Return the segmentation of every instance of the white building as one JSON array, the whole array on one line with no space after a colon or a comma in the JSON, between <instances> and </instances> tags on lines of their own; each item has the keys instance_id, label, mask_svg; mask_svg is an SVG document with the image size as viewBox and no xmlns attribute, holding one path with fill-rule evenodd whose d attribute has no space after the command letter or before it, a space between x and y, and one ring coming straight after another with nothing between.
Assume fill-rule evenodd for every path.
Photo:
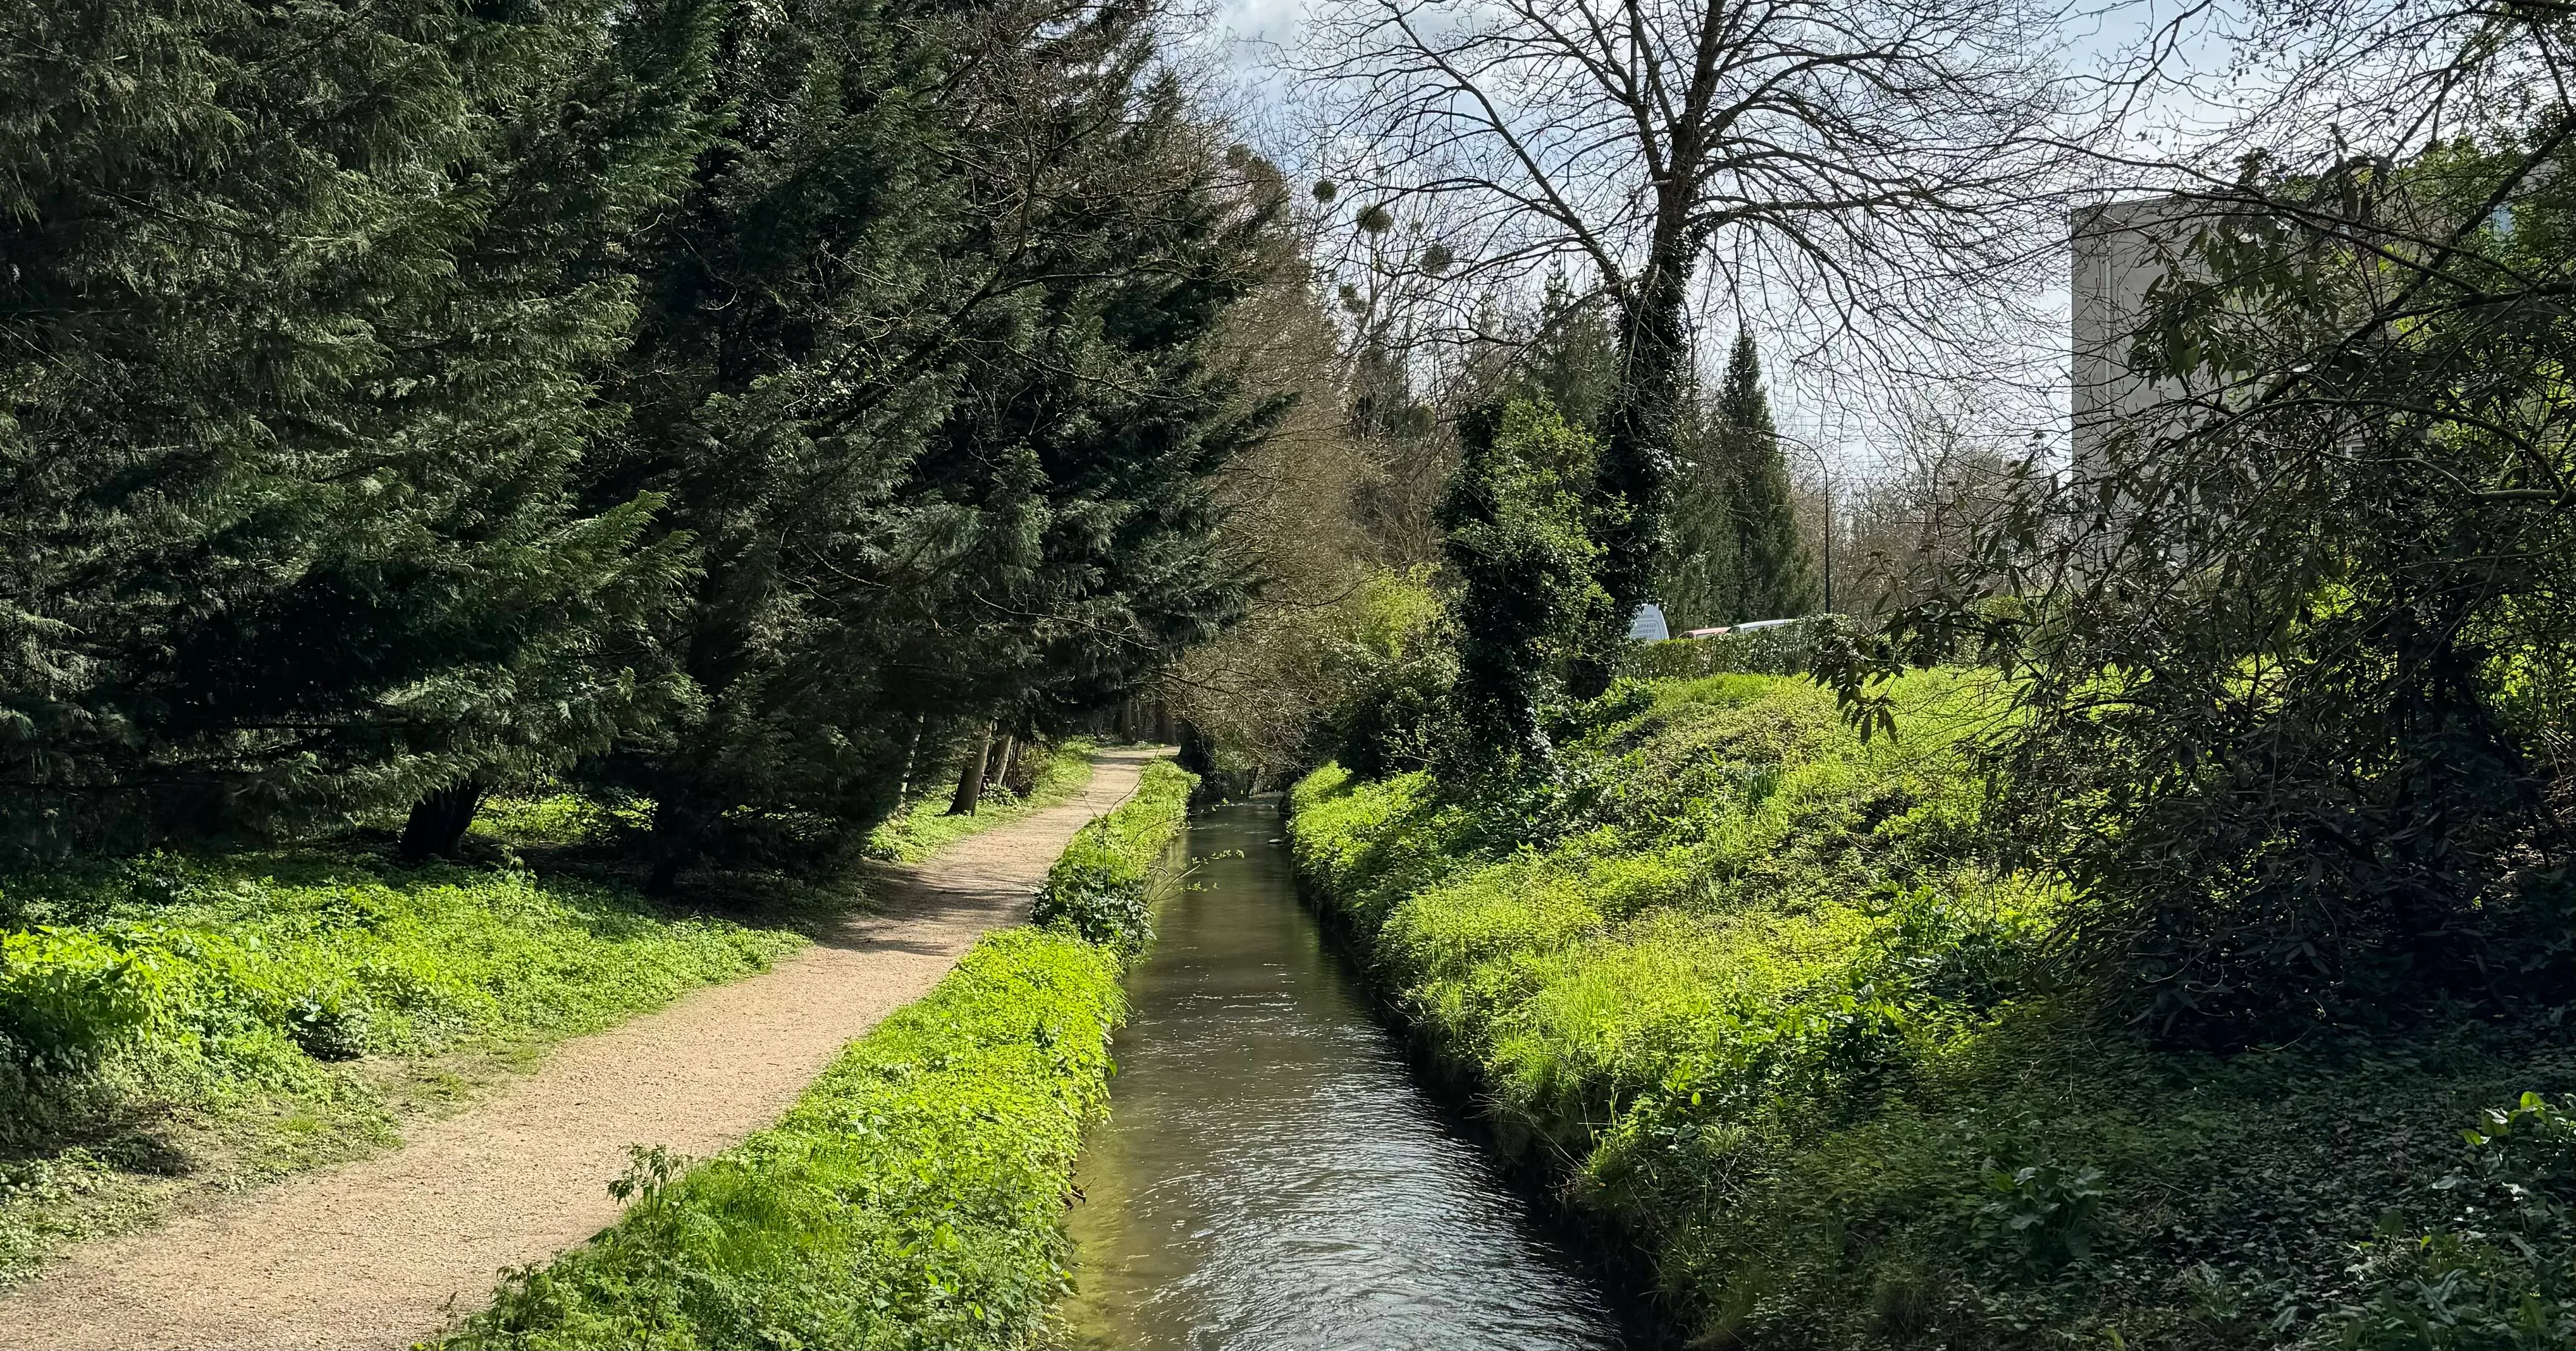
<instances>
[{"instance_id":1,"label":"white building","mask_svg":"<svg viewBox=\"0 0 2576 1351\"><path fill-rule=\"evenodd\" d=\"M2072 248L2072 463L2079 478L2099 470L2106 439L2119 427L2137 428L2141 415L2183 392L2175 382L2138 376L2130 371L2130 349L2145 321L2147 296L2215 210L2210 204L2175 196L2115 202L2079 210L2069 219Z\"/></svg>"}]
</instances>

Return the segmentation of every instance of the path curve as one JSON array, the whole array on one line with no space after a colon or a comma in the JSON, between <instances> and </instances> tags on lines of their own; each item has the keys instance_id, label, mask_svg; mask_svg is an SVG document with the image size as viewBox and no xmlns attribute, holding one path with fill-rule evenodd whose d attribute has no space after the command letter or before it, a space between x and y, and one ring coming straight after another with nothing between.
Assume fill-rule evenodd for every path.
<instances>
[{"instance_id":1,"label":"path curve","mask_svg":"<svg viewBox=\"0 0 2576 1351\"><path fill-rule=\"evenodd\" d=\"M660 1144L687 1155L710 1155L775 1119L846 1043L930 988L983 931L1023 919L1034 886L1081 824L1128 797L1153 750L1100 752L1080 797L954 843L922 866L876 869L869 888L881 909L749 979L697 991L656 1012L558 1047L539 1070L458 1115L418 1125L399 1151L284 1182L217 1209L82 1247L0 1301L0 1348L357 1348L406 1346L487 1297L501 1268L543 1260L610 1225L620 1212L604 1185L623 1171L629 1144Z\"/></svg>"}]
</instances>

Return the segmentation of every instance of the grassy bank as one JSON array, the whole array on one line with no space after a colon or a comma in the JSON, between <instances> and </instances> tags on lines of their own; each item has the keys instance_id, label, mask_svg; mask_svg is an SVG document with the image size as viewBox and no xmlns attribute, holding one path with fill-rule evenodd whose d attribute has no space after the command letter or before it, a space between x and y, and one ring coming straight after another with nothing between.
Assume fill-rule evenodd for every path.
<instances>
[{"instance_id":1,"label":"grassy bank","mask_svg":"<svg viewBox=\"0 0 2576 1351\"><path fill-rule=\"evenodd\" d=\"M1150 899L1158 861L1186 823L1188 804L1198 778L1169 762L1157 761L1146 766L1135 794L1114 811L1094 820L1076 835L1050 870L1033 907L1033 923L1066 929L1087 940L1132 954L1151 940Z\"/></svg>"},{"instance_id":2,"label":"grassy bank","mask_svg":"<svg viewBox=\"0 0 2576 1351\"><path fill-rule=\"evenodd\" d=\"M1110 1035L1123 1011L1118 975L1138 932L1121 925L1129 887L1141 898L1154 862L1183 827L1192 776L1160 762L1148 767L1138 794L1075 838L1048 881L1049 923L988 934L932 992L851 1045L781 1121L714 1159L693 1165L646 1153L624 1185L635 1201L618 1224L584 1247L507 1279L489 1309L463 1322L440 1344L455 1347L722 1346L992 1347L1029 1345L1068 1286L1070 1249L1059 1222L1082 1127L1106 1110Z\"/></svg>"},{"instance_id":3,"label":"grassy bank","mask_svg":"<svg viewBox=\"0 0 2576 1351\"><path fill-rule=\"evenodd\" d=\"M1292 845L1310 891L1348 918L1405 1017L1482 1092L1503 1146L1552 1163L1570 1211L1652 1268L1678 1341L1763 1347L2560 1346L2576 1344L2567 1208L2576 1179L2576 1128L2545 1103L2481 1114L2576 1087L2576 1058L2556 1029L2453 1023L2220 1057L2155 1050L2091 1020L2048 985L2045 944L2057 896L1975 861L1982 796L1950 750L1988 705L1960 676L1925 672L1898 687L1902 740L1862 744L1837 722L1828 696L1799 680L1731 675L1657 686L1652 708L1566 751L1570 796L1535 848L1413 775L1364 784L1329 766L1295 790Z\"/></svg>"},{"instance_id":4,"label":"grassy bank","mask_svg":"<svg viewBox=\"0 0 2576 1351\"><path fill-rule=\"evenodd\" d=\"M443 1108L550 1041L604 1027L697 987L748 975L804 941L799 935L681 914L618 890L506 871L447 866L400 870L361 855L310 850L186 858L160 855L126 865L0 880L0 1279L20 1275L59 1242L131 1226L190 1188L231 1187L393 1144L401 1119Z\"/></svg>"},{"instance_id":5,"label":"grassy bank","mask_svg":"<svg viewBox=\"0 0 2576 1351\"><path fill-rule=\"evenodd\" d=\"M1069 800L1088 784L1091 772L1088 758L1095 744L1086 739L1072 739L1045 747L1026 796L1011 796L994 784L973 815L948 815L948 795L936 793L876 827L869 837L869 854L898 862L919 862L954 840L1008 823L1034 812Z\"/></svg>"}]
</instances>

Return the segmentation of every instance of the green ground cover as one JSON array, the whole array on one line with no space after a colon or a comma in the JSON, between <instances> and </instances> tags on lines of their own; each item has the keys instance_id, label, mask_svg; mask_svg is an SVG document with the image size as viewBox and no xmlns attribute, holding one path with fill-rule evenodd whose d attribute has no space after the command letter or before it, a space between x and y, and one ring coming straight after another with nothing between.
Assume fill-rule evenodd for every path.
<instances>
[{"instance_id":1,"label":"green ground cover","mask_svg":"<svg viewBox=\"0 0 2576 1351\"><path fill-rule=\"evenodd\" d=\"M489 1309L463 1321L437 1344L446 1347L993 1347L1030 1345L1069 1286L1070 1246L1059 1224L1082 1126L1107 1110L1110 1036L1124 1010L1119 978L1132 931L1114 927L1099 944L1082 937L1091 920L1124 913L1118 902L1183 828L1192 775L1157 762L1132 799L1075 838L1050 881L1054 922L988 934L931 993L850 1045L777 1124L699 1164L643 1152L617 1192L633 1202L620 1222L584 1247L508 1277Z\"/></svg>"},{"instance_id":2,"label":"green ground cover","mask_svg":"<svg viewBox=\"0 0 2576 1351\"><path fill-rule=\"evenodd\" d=\"M754 973L805 940L797 933L681 913L621 890L503 870L440 865L404 870L357 853L310 849L188 857L158 855L128 864L0 879L0 1278L17 1277L60 1242L133 1225L188 1188L229 1187L394 1144L403 1118L441 1110L553 1040L602 1028L692 989Z\"/></svg>"},{"instance_id":3,"label":"green ground cover","mask_svg":"<svg viewBox=\"0 0 2576 1351\"><path fill-rule=\"evenodd\" d=\"M2568 1201L2576 1196L2576 1127L2541 1095L2576 1089L2576 1055L2559 1029L2454 1021L2222 1056L2156 1050L2099 1022L2048 979L2052 891L1977 861L1982 794L1953 751L1994 705L1966 675L1921 672L1896 686L1901 739L1862 743L1839 723L1829 695L1799 679L1733 675L1655 686L1650 708L1565 750L1568 795L1532 845L1526 819L1490 830L1491 810L1444 800L1420 773L1365 783L1330 765L1294 790L1291 843L1309 891L1351 923L1386 988L1432 1049L1474 1082L1504 1147L1549 1163L1572 1213L1649 1262L1681 1336L1706 1347L2576 1346Z\"/></svg>"},{"instance_id":4,"label":"green ground cover","mask_svg":"<svg viewBox=\"0 0 2576 1351\"><path fill-rule=\"evenodd\" d=\"M1036 899L1031 918L1039 925L1066 928L1088 941L1135 953L1151 940L1151 897L1159 860L1183 827L1197 778L1173 763L1158 761L1146 766L1135 794L1114 811L1094 820L1075 836L1052 867Z\"/></svg>"},{"instance_id":5,"label":"green ground cover","mask_svg":"<svg viewBox=\"0 0 2576 1351\"><path fill-rule=\"evenodd\" d=\"M947 815L948 796L936 793L876 827L869 837L868 852L873 856L900 862L919 862L956 839L993 828L1070 799L1087 785L1091 773L1088 758L1096 746L1088 739L1070 739L1046 748L1026 796L1015 797L993 784L973 815Z\"/></svg>"}]
</instances>

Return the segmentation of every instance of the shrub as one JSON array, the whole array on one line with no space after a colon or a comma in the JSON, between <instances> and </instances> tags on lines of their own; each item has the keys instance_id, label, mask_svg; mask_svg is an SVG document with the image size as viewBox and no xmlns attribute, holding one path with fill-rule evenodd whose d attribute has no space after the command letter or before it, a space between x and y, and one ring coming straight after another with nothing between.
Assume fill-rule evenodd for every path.
<instances>
[{"instance_id":1,"label":"shrub","mask_svg":"<svg viewBox=\"0 0 2576 1351\"><path fill-rule=\"evenodd\" d=\"M153 942L150 930L85 930L47 927L0 935L0 1053L35 1071L62 1074L92 1069L108 1050L144 1033L163 1012L160 998L166 948Z\"/></svg>"},{"instance_id":2,"label":"shrub","mask_svg":"<svg viewBox=\"0 0 2576 1351\"><path fill-rule=\"evenodd\" d=\"M1106 945L1125 953L1138 951L1151 939L1150 896L1158 860L1185 826L1189 798L1198 778L1167 762L1157 761L1147 765L1136 793L1125 803L1081 829L1050 870L1033 906L1032 921L1041 926L1065 929L1088 942Z\"/></svg>"},{"instance_id":3,"label":"shrub","mask_svg":"<svg viewBox=\"0 0 2576 1351\"><path fill-rule=\"evenodd\" d=\"M1701 638L1677 638L1641 646L1632 661L1638 676L1658 680L1690 680L1717 674L1799 675L1806 672L1821 641L1827 634L1848 627L1848 621L1837 615L1807 617L1791 624Z\"/></svg>"},{"instance_id":4,"label":"shrub","mask_svg":"<svg viewBox=\"0 0 2576 1351\"><path fill-rule=\"evenodd\" d=\"M1023 928L988 935L933 992L851 1045L778 1124L684 1174L670 1158L645 1152L622 1185L634 1202L618 1225L552 1263L511 1274L492 1305L434 1344L446 1347L674 1346L1003 1347L1030 1343L1048 1307L1068 1289L1067 1241L1057 1223L1082 1126L1106 1111L1109 1033L1122 1013L1117 954L1061 932Z\"/></svg>"}]
</instances>

